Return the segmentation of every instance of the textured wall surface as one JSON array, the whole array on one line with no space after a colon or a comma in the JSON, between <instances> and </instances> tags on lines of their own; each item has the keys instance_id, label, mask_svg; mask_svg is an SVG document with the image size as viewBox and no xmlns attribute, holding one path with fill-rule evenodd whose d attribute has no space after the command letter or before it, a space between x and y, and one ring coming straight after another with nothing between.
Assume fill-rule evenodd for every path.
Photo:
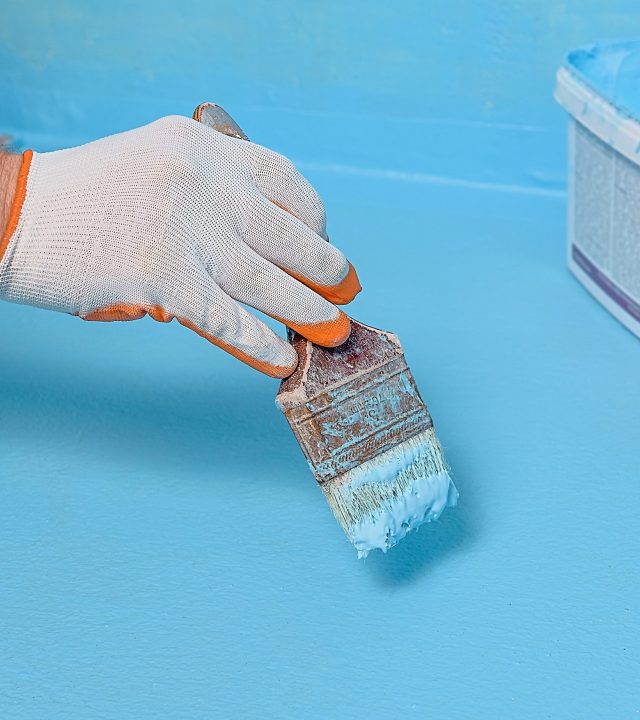
<instances>
[{"instance_id":1,"label":"textured wall surface","mask_svg":"<svg viewBox=\"0 0 640 720\"><path fill-rule=\"evenodd\" d=\"M0 0L7 22L0 23L0 127L26 142L52 148L138 125L170 112L187 113L202 99L216 100L252 124L265 144L276 145L295 159L379 170L408 171L467 181L558 188L564 183L562 114L552 103L553 74L569 48L601 38L630 35L640 30L640 9L634 0L485 0L400 0L395 3L328 0L227 3L196 0L168 3L154 1L97 3L77 0Z\"/></svg>"},{"instance_id":2,"label":"textured wall surface","mask_svg":"<svg viewBox=\"0 0 640 720\"><path fill-rule=\"evenodd\" d=\"M0 31L0 127L36 149L61 147L192 107L205 97L225 103L252 137L294 157L326 198L331 236L358 265L365 290L351 309L354 317L398 332L447 451L461 495L459 506L388 553L359 562L335 523L274 401L276 386L178 326L152 323L96 324L25 307L0 307L0 715L3 719L290 718L629 718L639 713L640 344L591 299L565 270L564 118L551 99L554 71L567 48L605 36L631 34L640 28L640 12L632 1L352 2L253 2L241 5L189 1L173 7L159 3L4 2Z\"/></svg>"}]
</instances>

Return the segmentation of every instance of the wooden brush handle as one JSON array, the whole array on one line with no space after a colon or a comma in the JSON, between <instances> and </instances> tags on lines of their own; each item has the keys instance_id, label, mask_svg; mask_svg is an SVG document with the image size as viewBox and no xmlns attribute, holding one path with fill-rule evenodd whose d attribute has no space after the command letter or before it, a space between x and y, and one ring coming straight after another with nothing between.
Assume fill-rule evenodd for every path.
<instances>
[{"instance_id":1,"label":"wooden brush handle","mask_svg":"<svg viewBox=\"0 0 640 720\"><path fill-rule=\"evenodd\" d=\"M229 136L248 141L249 139L240 127L223 108L213 103L205 102L197 106L193 113L193 119L217 131Z\"/></svg>"}]
</instances>

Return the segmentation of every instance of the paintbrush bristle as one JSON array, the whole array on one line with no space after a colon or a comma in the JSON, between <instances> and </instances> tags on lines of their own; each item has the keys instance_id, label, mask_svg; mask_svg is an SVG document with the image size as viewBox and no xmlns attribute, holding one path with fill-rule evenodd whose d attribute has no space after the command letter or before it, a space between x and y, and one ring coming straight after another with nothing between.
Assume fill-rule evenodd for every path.
<instances>
[{"instance_id":1,"label":"paintbrush bristle","mask_svg":"<svg viewBox=\"0 0 640 720\"><path fill-rule=\"evenodd\" d=\"M451 478L441 447L432 427L431 428L412 437L393 448L322 485L323 491L338 521L361 557L365 557L373 549L387 550L401 540L409 532L424 523L437 519L446 506L455 506L459 495Z\"/></svg>"},{"instance_id":2,"label":"paintbrush bristle","mask_svg":"<svg viewBox=\"0 0 640 720\"><path fill-rule=\"evenodd\" d=\"M339 523L361 558L376 547L386 551L419 525L437 518L447 505L455 505L458 496L433 427L433 421L407 365L400 342L395 335L352 320L351 337L338 348L321 348L297 335L291 339L299 357L299 364L294 374L282 383L277 399Z\"/></svg>"}]
</instances>

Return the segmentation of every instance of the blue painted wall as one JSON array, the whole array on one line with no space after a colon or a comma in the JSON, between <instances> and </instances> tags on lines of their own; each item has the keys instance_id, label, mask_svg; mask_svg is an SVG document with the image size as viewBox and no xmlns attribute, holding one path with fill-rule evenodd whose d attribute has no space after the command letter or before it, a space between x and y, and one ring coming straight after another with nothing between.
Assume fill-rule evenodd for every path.
<instances>
[{"instance_id":1,"label":"blue painted wall","mask_svg":"<svg viewBox=\"0 0 640 720\"><path fill-rule=\"evenodd\" d=\"M187 113L203 98L213 99L233 110L261 142L275 146L299 160L372 168L416 171L433 175L555 189L563 185L563 120L551 97L555 71L568 48L602 37L627 35L640 25L640 10L634 0L571 0L567 1L491 0L483 3L466 0L400 0L394 3L284 0L234 3L188 0L178 3L151 2L4 1L0 34L1 127L27 143L53 148L140 124L170 112Z\"/></svg>"}]
</instances>

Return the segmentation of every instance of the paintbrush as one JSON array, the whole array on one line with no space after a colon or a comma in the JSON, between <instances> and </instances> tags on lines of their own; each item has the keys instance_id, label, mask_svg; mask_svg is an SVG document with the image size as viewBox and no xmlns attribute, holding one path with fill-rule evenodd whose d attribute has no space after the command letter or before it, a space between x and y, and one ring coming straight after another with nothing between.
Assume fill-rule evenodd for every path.
<instances>
[{"instance_id":1,"label":"paintbrush","mask_svg":"<svg viewBox=\"0 0 640 720\"><path fill-rule=\"evenodd\" d=\"M395 335L351 320L352 327L349 339L338 348L322 348L289 330L288 336L300 359L296 371L282 382L276 398L335 516L361 558L377 547L386 551L419 525L437 519L445 507L455 505L458 497L429 413L406 362L400 342ZM247 140L247 136L221 107L204 102L194 112L195 119L229 135Z\"/></svg>"}]
</instances>

